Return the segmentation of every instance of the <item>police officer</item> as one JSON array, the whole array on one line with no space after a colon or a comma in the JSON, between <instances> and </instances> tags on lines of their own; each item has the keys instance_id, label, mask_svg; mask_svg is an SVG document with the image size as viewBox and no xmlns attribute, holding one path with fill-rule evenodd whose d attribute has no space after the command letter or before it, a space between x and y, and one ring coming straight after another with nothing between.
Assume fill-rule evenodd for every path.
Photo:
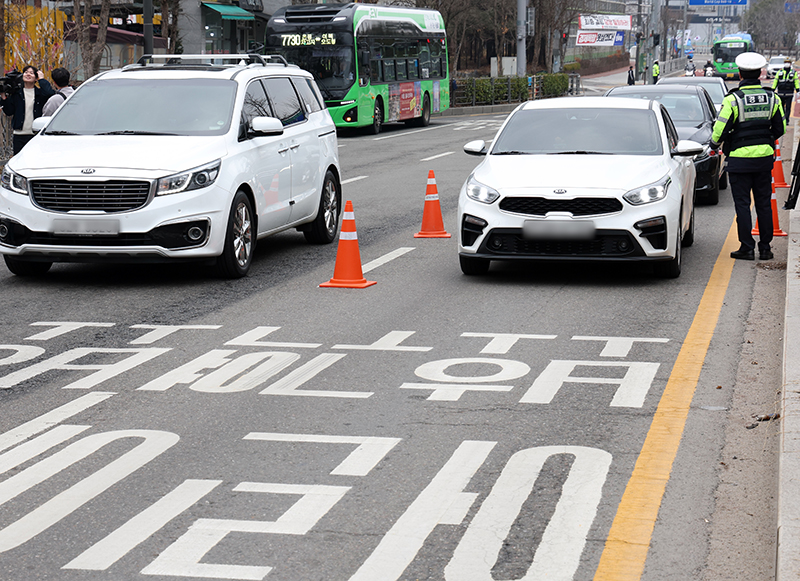
<instances>
[{"instance_id":1,"label":"police officer","mask_svg":"<svg viewBox=\"0 0 800 581\"><path fill-rule=\"evenodd\" d=\"M653 61L652 74L653 84L656 84L658 80L660 71L660 70L657 58Z\"/></svg>"},{"instance_id":2,"label":"police officer","mask_svg":"<svg viewBox=\"0 0 800 581\"><path fill-rule=\"evenodd\" d=\"M773 91L776 91L781 100L785 115L785 119L787 124L790 116L792 103L795 91L800 91L800 76L793 70L791 60L786 58L783 69L779 70L775 76L772 87Z\"/></svg>"},{"instance_id":3,"label":"police officer","mask_svg":"<svg viewBox=\"0 0 800 581\"><path fill-rule=\"evenodd\" d=\"M767 64L765 58L758 53L746 52L736 57L735 62L739 69L741 80L738 87L730 91L723 100L722 107L713 128L711 147L716 150L724 142L723 151L726 156L726 166L735 207L740 248L730 254L734 259L754 260L755 241L751 233L750 192L752 191L759 227L759 259L766 260L774 258L770 246L773 235L773 224L771 206L772 188L771 184L774 159L774 142L786 132L781 103L771 90L762 87L759 80L761 69Z\"/></svg>"}]
</instances>

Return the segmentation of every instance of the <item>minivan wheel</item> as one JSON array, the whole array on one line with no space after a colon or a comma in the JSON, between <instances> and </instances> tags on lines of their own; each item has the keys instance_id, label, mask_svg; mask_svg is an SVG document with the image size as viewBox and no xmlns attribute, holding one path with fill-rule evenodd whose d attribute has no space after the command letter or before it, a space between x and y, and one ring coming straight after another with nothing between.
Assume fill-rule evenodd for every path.
<instances>
[{"instance_id":1,"label":"minivan wheel","mask_svg":"<svg viewBox=\"0 0 800 581\"><path fill-rule=\"evenodd\" d=\"M339 185L333 172L328 169L323 183L318 212L316 217L303 232L307 241L314 244L328 244L334 241L339 227L340 211L341 207Z\"/></svg>"},{"instance_id":2,"label":"minivan wheel","mask_svg":"<svg viewBox=\"0 0 800 581\"><path fill-rule=\"evenodd\" d=\"M479 258L459 255L460 266L463 274L468 275L483 275L487 273L489 269L490 263L490 259Z\"/></svg>"},{"instance_id":3,"label":"minivan wheel","mask_svg":"<svg viewBox=\"0 0 800 581\"><path fill-rule=\"evenodd\" d=\"M378 135L381 131L383 120L383 112L380 99L376 99L375 104L373 122L370 128L370 132L374 135Z\"/></svg>"},{"instance_id":4,"label":"minivan wheel","mask_svg":"<svg viewBox=\"0 0 800 581\"><path fill-rule=\"evenodd\" d=\"M253 231L253 215L251 202L247 195L240 189L234 197L229 217L223 252L216 260L216 266L221 275L227 278L241 278L247 274L251 265L256 240Z\"/></svg>"},{"instance_id":5,"label":"minivan wheel","mask_svg":"<svg viewBox=\"0 0 800 581\"><path fill-rule=\"evenodd\" d=\"M17 258L12 256L4 255L4 260L9 271L18 276L39 276L48 272L52 266L52 262L47 262L33 261Z\"/></svg>"}]
</instances>

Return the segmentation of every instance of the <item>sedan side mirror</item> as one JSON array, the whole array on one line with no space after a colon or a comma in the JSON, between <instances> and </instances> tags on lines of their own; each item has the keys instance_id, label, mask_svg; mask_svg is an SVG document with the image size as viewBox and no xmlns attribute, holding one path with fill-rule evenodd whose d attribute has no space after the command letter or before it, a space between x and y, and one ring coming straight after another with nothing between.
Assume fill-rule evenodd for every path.
<instances>
[{"instance_id":1,"label":"sedan side mirror","mask_svg":"<svg viewBox=\"0 0 800 581\"><path fill-rule=\"evenodd\" d=\"M284 131L282 122L278 119L272 117L260 116L252 119L250 123L250 132L259 136L282 135Z\"/></svg>"},{"instance_id":2,"label":"sedan side mirror","mask_svg":"<svg viewBox=\"0 0 800 581\"><path fill-rule=\"evenodd\" d=\"M701 144L691 140L680 140L671 152L673 156L693 156L701 154L704 148Z\"/></svg>"},{"instance_id":3,"label":"sedan side mirror","mask_svg":"<svg viewBox=\"0 0 800 581\"><path fill-rule=\"evenodd\" d=\"M472 141L466 144L463 148L466 154L481 156L486 155L487 151L486 145L485 141L481 140L475 140L477 141Z\"/></svg>"},{"instance_id":4,"label":"sedan side mirror","mask_svg":"<svg viewBox=\"0 0 800 581\"><path fill-rule=\"evenodd\" d=\"M33 120L32 125L32 133L37 134L48 125L52 117L48 116L46 117L40 117Z\"/></svg>"}]
</instances>

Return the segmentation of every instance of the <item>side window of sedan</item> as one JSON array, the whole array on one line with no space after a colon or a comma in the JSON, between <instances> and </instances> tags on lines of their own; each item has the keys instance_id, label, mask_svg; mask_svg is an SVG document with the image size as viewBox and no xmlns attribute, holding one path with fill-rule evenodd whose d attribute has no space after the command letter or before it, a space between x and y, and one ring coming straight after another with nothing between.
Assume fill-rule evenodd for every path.
<instances>
[{"instance_id":1,"label":"side window of sedan","mask_svg":"<svg viewBox=\"0 0 800 581\"><path fill-rule=\"evenodd\" d=\"M272 77L264 80L269 98L275 112L275 116L286 126L306 120L306 116L299 97L288 77Z\"/></svg>"},{"instance_id":2,"label":"side window of sedan","mask_svg":"<svg viewBox=\"0 0 800 581\"><path fill-rule=\"evenodd\" d=\"M254 117L263 116L274 117L264 88L259 80L255 80L248 85L245 95L242 111L242 115L240 127L239 140L246 139L248 126Z\"/></svg>"},{"instance_id":3,"label":"side window of sedan","mask_svg":"<svg viewBox=\"0 0 800 581\"><path fill-rule=\"evenodd\" d=\"M671 119L665 108L662 105L662 114L665 126L668 139L670 149L674 149L677 145L679 139L677 132Z\"/></svg>"}]
</instances>

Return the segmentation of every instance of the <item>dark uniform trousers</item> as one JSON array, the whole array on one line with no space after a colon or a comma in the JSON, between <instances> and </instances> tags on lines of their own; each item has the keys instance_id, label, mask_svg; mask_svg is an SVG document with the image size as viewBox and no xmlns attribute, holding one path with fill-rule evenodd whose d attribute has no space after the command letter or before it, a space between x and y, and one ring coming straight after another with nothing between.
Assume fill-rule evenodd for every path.
<instances>
[{"instance_id":1,"label":"dark uniform trousers","mask_svg":"<svg viewBox=\"0 0 800 581\"><path fill-rule=\"evenodd\" d=\"M786 96L780 95L780 98L784 112L784 120L788 123L790 118L794 95L794 94Z\"/></svg>"},{"instance_id":2,"label":"dark uniform trousers","mask_svg":"<svg viewBox=\"0 0 800 581\"><path fill-rule=\"evenodd\" d=\"M762 171L760 172L736 173L729 173L729 180L736 213L738 236L742 249L755 250L755 240L752 235L752 221L750 208L751 200L750 194L751 189L758 222L759 234L759 252L769 250L773 235L773 221L771 205L772 189L772 171Z\"/></svg>"}]
</instances>

